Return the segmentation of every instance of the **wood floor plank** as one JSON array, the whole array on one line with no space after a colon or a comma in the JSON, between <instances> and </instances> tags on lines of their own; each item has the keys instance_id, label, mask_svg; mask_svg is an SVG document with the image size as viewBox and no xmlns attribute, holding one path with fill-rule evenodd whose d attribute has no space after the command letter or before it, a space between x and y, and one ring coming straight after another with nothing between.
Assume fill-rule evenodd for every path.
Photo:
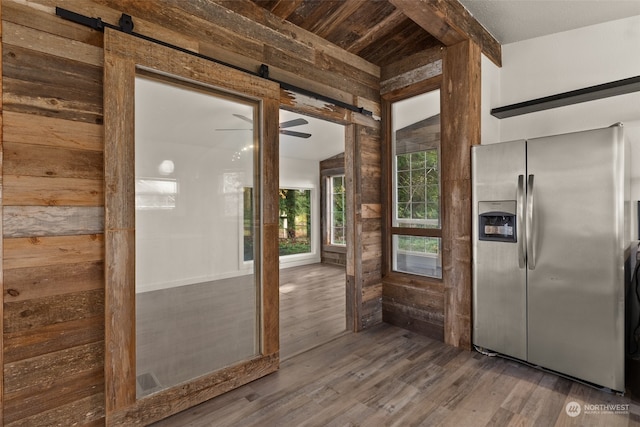
<instances>
[{"instance_id":1,"label":"wood floor plank","mask_svg":"<svg viewBox=\"0 0 640 427\"><path fill-rule=\"evenodd\" d=\"M282 360L326 342L346 331L346 306L345 271L344 267L325 264L314 264L304 266L282 269L280 273L280 352Z\"/></svg>"},{"instance_id":2,"label":"wood floor plank","mask_svg":"<svg viewBox=\"0 0 640 427\"><path fill-rule=\"evenodd\" d=\"M278 372L160 422L156 426L326 426L437 426L527 426L639 426L640 406L629 398L607 393L510 360L455 349L435 340L386 324L382 324L357 334L347 334L318 347L285 360ZM584 414L574 419L565 414L565 405L572 400L585 404L629 404L629 414L609 415Z\"/></svg>"}]
</instances>

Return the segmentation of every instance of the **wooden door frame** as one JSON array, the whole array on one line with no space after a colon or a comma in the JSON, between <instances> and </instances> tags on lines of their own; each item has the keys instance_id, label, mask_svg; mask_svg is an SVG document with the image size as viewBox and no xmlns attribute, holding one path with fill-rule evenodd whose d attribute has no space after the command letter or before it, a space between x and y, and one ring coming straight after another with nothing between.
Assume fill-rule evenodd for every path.
<instances>
[{"instance_id":1,"label":"wooden door frame","mask_svg":"<svg viewBox=\"0 0 640 427\"><path fill-rule=\"evenodd\" d=\"M148 424L183 410L275 371L279 365L279 336L278 191L278 112L280 101L280 89L278 84L224 66L196 56L181 52L106 28L104 38L105 217L105 401L106 425ZM134 95L136 70L140 68L209 86L241 96L260 101L262 108L261 117L262 123L260 164L256 166L262 179L262 216L260 239L263 249L259 272L261 279L261 338L260 355L252 359L140 399L136 398L135 315L135 230Z\"/></svg>"},{"instance_id":2,"label":"wooden door frame","mask_svg":"<svg viewBox=\"0 0 640 427\"><path fill-rule=\"evenodd\" d=\"M371 219L380 218L380 205L369 203L365 205L360 195L363 181L361 168L369 166L361 164L361 143L373 134L379 135L382 121L378 118L322 101L281 88L280 108L345 126L345 164L344 168L347 210L346 278L345 288L346 300L346 329L350 332L359 332L382 321L380 309L378 318L369 311L375 310L375 305L370 302L379 300L381 305L382 290L380 276L380 286L370 286L366 289L365 282L372 279L365 277L362 266L362 258L364 243L362 236L363 210L366 210L366 217ZM380 103L369 103L364 106L373 111L380 111ZM345 100L349 99L349 94L342 94Z\"/></svg>"}]
</instances>

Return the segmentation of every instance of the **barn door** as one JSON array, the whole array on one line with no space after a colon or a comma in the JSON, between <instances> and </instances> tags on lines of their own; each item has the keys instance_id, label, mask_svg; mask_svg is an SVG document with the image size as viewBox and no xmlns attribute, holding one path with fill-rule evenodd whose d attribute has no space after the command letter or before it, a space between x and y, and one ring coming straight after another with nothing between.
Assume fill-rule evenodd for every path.
<instances>
[{"instance_id":1,"label":"barn door","mask_svg":"<svg viewBox=\"0 0 640 427\"><path fill-rule=\"evenodd\" d=\"M279 87L273 83L212 62L108 29L105 33L105 196L106 328L105 381L107 425L149 423L189 407L278 369L278 155L277 151Z\"/></svg>"}]
</instances>

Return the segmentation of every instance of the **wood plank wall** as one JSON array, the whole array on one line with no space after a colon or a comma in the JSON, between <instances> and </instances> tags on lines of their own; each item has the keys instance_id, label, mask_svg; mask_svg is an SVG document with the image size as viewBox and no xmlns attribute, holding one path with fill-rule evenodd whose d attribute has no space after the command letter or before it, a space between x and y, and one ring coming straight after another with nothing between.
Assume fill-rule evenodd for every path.
<instances>
[{"instance_id":1,"label":"wood plank wall","mask_svg":"<svg viewBox=\"0 0 640 427\"><path fill-rule=\"evenodd\" d=\"M104 265L103 216L102 97L101 40L92 31L63 23L44 12L11 2L2 2L3 76L3 225L4 325L3 329L4 381L3 421L5 425L44 425L55 420L60 424L99 423L104 411L104 364Z\"/></svg>"},{"instance_id":2,"label":"wood plank wall","mask_svg":"<svg viewBox=\"0 0 640 427\"><path fill-rule=\"evenodd\" d=\"M115 24L123 12L132 15L137 31L253 70L263 63L270 66L271 76L371 110L379 117L379 68L272 16L248 2L214 3L207 2L115 0L25 1L2 0L2 13L3 213L3 362L4 388L2 425L103 425L104 419L104 233L102 34L54 16L56 5ZM350 134L347 156L352 162L347 174L354 189L351 225L355 232L350 258L351 313L356 331L381 321L380 128L377 121L283 92L283 102L287 107L346 124Z\"/></svg>"}]
</instances>

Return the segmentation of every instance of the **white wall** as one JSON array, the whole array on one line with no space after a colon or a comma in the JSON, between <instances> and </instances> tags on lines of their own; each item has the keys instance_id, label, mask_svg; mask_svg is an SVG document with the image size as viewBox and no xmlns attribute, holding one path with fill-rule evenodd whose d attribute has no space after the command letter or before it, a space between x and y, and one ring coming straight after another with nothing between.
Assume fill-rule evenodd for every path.
<instances>
[{"instance_id":1,"label":"white wall","mask_svg":"<svg viewBox=\"0 0 640 427\"><path fill-rule=\"evenodd\" d=\"M502 106L640 75L640 16L629 18L510 44L503 46L503 66L500 72L500 102ZM501 140L508 140L542 136L608 126L617 122L623 122L629 134L636 134L640 125L640 92L513 117L501 120Z\"/></svg>"},{"instance_id":2,"label":"white wall","mask_svg":"<svg viewBox=\"0 0 640 427\"><path fill-rule=\"evenodd\" d=\"M491 109L496 107L501 106L501 90L500 85L501 69L490 60L486 56L482 55L481 70L481 92L481 138L482 144L493 143L502 141L500 133L500 120L490 115Z\"/></svg>"},{"instance_id":3,"label":"white wall","mask_svg":"<svg viewBox=\"0 0 640 427\"><path fill-rule=\"evenodd\" d=\"M242 258L242 199L244 186L251 186L252 166L250 159L231 162L236 152L183 144L179 150L172 150L170 158L175 164L175 171L170 175L179 183L175 209L150 210L136 210L136 291L141 292L232 277L251 273L251 269L244 266ZM154 152L147 152L143 159L139 159L137 167L143 176L154 178L153 168L163 160L162 152L156 144Z\"/></svg>"},{"instance_id":4,"label":"white wall","mask_svg":"<svg viewBox=\"0 0 640 427\"><path fill-rule=\"evenodd\" d=\"M231 151L207 149L195 146L182 146L178 152L174 151L171 157L177 167L172 175L178 181L179 191L175 210L137 210L136 215L136 231L137 293L212 280L216 280L252 273L252 263L243 262L242 241L242 191L244 186L251 186L251 162L247 158L229 162L235 153ZM281 158L280 188L312 189L312 253L287 256L280 259L281 268L320 262L320 233L319 166L317 161ZM140 169L152 171L161 163L163 152L155 147L155 154L149 153L138 161L149 165Z\"/></svg>"},{"instance_id":5,"label":"white wall","mask_svg":"<svg viewBox=\"0 0 640 427\"><path fill-rule=\"evenodd\" d=\"M503 68L498 68L483 56L482 67L482 144L558 134L609 126L622 121L631 147L631 201L640 200L640 92L617 96L498 120L489 115L490 109L516 103L640 75L640 16L628 18L505 45L502 48Z\"/></svg>"},{"instance_id":6,"label":"white wall","mask_svg":"<svg viewBox=\"0 0 640 427\"><path fill-rule=\"evenodd\" d=\"M482 144L556 134L607 126L617 122L624 122L629 138L637 141L640 127L640 92L633 93L499 120L489 115L489 109L640 75L640 16L633 17L506 45L502 46L503 68L498 68L483 56L482 63Z\"/></svg>"}]
</instances>

